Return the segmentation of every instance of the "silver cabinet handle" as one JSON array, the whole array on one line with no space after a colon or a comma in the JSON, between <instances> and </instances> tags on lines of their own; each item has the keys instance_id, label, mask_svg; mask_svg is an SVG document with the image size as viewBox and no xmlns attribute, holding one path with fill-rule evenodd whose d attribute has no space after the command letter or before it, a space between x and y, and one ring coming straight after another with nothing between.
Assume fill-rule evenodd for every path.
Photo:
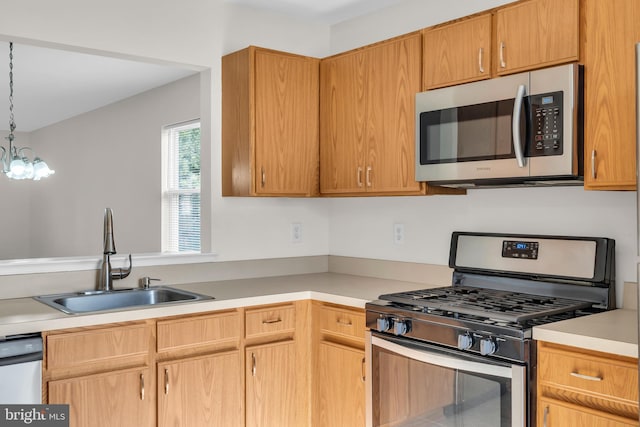
<instances>
[{"instance_id":1,"label":"silver cabinet handle","mask_svg":"<svg viewBox=\"0 0 640 427\"><path fill-rule=\"evenodd\" d=\"M543 423L543 427L547 427L547 422L549 411L549 407L548 405L544 407Z\"/></svg>"},{"instance_id":2,"label":"silver cabinet handle","mask_svg":"<svg viewBox=\"0 0 640 427\"><path fill-rule=\"evenodd\" d=\"M501 68L506 68L506 63L504 57L505 42L500 42L500 50L499 48L500 54L499 53L500 59L500 64Z\"/></svg>"},{"instance_id":3,"label":"silver cabinet handle","mask_svg":"<svg viewBox=\"0 0 640 427\"><path fill-rule=\"evenodd\" d=\"M366 381L366 360L363 356L361 363L361 379L363 383Z\"/></svg>"},{"instance_id":4,"label":"silver cabinet handle","mask_svg":"<svg viewBox=\"0 0 640 427\"><path fill-rule=\"evenodd\" d=\"M266 179L266 175L264 167L261 167L261 187L264 187L265 185Z\"/></svg>"},{"instance_id":5,"label":"silver cabinet handle","mask_svg":"<svg viewBox=\"0 0 640 427\"><path fill-rule=\"evenodd\" d=\"M593 179L596 179L596 154L597 156L596 150L592 150L591 157L591 175Z\"/></svg>"},{"instance_id":6,"label":"silver cabinet handle","mask_svg":"<svg viewBox=\"0 0 640 427\"><path fill-rule=\"evenodd\" d=\"M142 372L140 375L140 400L144 401L145 395L145 388L144 375Z\"/></svg>"},{"instance_id":7,"label":"silver cabinet handle","mask_svg":"<svg viewBox=\"0 0 640 427\"><path fill-rule=\"evenodd\" d=\"M514 149L518 166L522 169L525 165L525 160L524 158L520 132L520 121L522 108L526 87L523 85L519 85L514 103L512 122L512 136Z\"/></svg>"},{"instance_id":8,"label":"silver cabinet handle","mask_svg":"<svg viewBox=\"0 0 640 427\"><path fill-rule=\"evenodd\" d=\"M483 54L484 52L482 47L479 48L478 57L478 64L480 74L485 72L483 65Z\"/></svg>"},{"instance_id":9,"label":"silver cabinet handle","mask_svg":"<svg viewBox=\"0 0 640 427\"><path fill-rule=\"evenodd\" d=\"M252 353L252 376L256 377L256 369L257 371L256 364L256 358L255 353Z\"/></svg>"},{"instance_id":10,"label":"silver cabinet handle","mask_svg":"<svg viewBox=\"0 0 640 427\"><path fill-rule=\"evenodd\" d=\"M164 376L165 384L164 391L165 395L167 395L169 391L169 373L167 368L165 368L164 372Z\"/></svg>"},{"instance_id":11,"label":"silver cabinet handle","mask_svg":"<svg viewBox=\"0 0 640 427\"><path fill-rule=\"evenodd\" d=\"M282 319L280 318L274 318L276 319L271 319L263 320L262 323L265 324L272 324L282 322Z\"/></svg>"},{"instance_id":12,"label":"silver cabinet handle","mask_svg":"<svg viewBox=\"0 0 640 427\"><path fill-rule=\"evenodd\" d=\"M359 167L357 169L357 185L358 187L362 187L362 169L363 168Z\"/></svg>"},{"instance_id":13,"label":"silver cabinet handle","mask_svg":"<svg viewBox=\"0 0 640 427\"><path fill-rule=\"evenodd\" d=\"M370 166L368 166L366 172L366 183L367 187L371 187L372 186L371 181L371 175L372 167Z\"/></svg>"},{"instance_id":14,"label":"silver cabinet handle","mask_svg":"<svg viewBox=\"0 0 640 427\"><path fill-rule=\"evenodd\" d=\"M577 378L592 381L601 381L604 379L603 378L598 376L594 376L586 375L575 372L571 372L570 375Z\"/></svg>"}]
</instances>

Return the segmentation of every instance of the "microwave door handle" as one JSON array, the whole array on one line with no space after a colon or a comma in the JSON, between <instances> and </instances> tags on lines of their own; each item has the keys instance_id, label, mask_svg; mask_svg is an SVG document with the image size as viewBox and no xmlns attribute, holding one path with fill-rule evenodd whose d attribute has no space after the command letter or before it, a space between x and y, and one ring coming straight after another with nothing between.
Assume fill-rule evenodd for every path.
<instances>
[{"instance_id":1,"label":"microwave door handle","mask_svg":"<svg viewBox=\"0 0 640 427\"><path fill-rule=\"evenodd\" d=\"M525 165L525 161L523 153L522 138L520 131L520 123L524 98L526 89L525 85L519 85L514 103L512 122L512 136L515 154L518 165L522 169Z\"/></svg>"}]
</instances>

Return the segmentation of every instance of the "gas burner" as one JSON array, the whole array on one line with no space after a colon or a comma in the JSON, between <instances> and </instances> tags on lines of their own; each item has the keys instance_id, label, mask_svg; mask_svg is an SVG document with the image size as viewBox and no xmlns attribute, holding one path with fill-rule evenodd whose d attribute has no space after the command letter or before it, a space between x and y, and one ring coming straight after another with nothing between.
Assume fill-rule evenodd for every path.
<instances>
[{"instance_id":1,"label":"gas burner","mask_svg":"<svg viewBox=\"0 0 640 427\"><path fill-rule=\"evenodd\" d=\"M399 293L381 295L380 299L411 307L411 310L431 313L437 310L443 312L451 312L456 319L460 314L489 318L507 324L512 323L519 324L532 319L549 316L560 313L591 307L592 302L561 298L535 295L491 289L460 286L454 286Z\"/></svg>"}]
</instances>

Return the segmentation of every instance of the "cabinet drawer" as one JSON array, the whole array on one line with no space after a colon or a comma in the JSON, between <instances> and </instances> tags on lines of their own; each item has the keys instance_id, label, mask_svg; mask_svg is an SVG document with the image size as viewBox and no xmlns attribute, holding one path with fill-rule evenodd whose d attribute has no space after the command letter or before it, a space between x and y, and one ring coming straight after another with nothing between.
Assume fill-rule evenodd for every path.
<instances>
[{"instance_id":1,"label":"cabinet drawer","mask_svg":"<svg viewBox=\"0 0 640 427\"><path fill-rule=\"evenodd\" d=\"M291 305L275 306L247 310L245 319L246 323L246 338L250 338L265 335L277 333L292 332L295 330L295 307Z\"/></svg>"},{"instance_id":2,"label":"cabinet drawer","mask_svg":"<svg viewBox=\"0 0 640 427\"><path fill-rule=\"evenodd\" d=\"M330 307L323 307L321 316L320 317L320 327L322 332L335 333L352 337L364 340L365 328L365 317L363 312L353 310Z\"/></svg>"},{"instance_id":3,"label":"cabinet drawer","mask_svg":"<svg viewBox=\"0 0 640 427\"><path fill-rule=\"evenodd\" d=\"M239 339L242 331L240 314L234 310L233 312L217 313L208 315L179 319L158 321L157 326L157 348L159 352L182 348L215 344Z\"/></svg>"},{"instance_id":4,"label":"cabinet drawer","mask_svg":"<svg viewBox=\"0 0 640 427\"><path fill-rule=\"evenodd\" d=\"M538 359L538 373L540 382L551 387L563 388L594 395L611 397L630 401L638 403L638 394L637 362L621 360L612 355L610 359L590 353L584 353L579 350L569 352L567 347L560 349L553 347L548 347L543 345L540 349Z\"/></svg>"},{"instance_id":5,"label":"cabinet drawer","mask_svg":"<svg viewBox=\"0 0 640 427\"><path fill-rule=\"evenodd\" d=\"M120 326L59 334L49 335L46 340L47 362L48 369L71 367L77 365L120 360L135 357L146 356L149 351L152 337L151 326L146 324L139 324L128 326Z\"/></svg>"}]
</instances>

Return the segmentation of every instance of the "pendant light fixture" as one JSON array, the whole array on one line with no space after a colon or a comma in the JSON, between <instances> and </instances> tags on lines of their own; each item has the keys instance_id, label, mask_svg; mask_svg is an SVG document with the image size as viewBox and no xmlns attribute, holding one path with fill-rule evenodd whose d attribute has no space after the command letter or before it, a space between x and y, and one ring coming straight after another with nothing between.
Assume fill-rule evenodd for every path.
<instances>
[{"instance_id":1,"label":"pendant light fixture","mask_svg":"<svg viewBox=\"0 0 640 427\"><path fill-rule=\"evenodd\" d=\"M16 125L14 120L13 103L13 42L9 42L9 87L10 91L9 98L10 110L9 125L10 133L6 138L9 142L8 150L1 146L2 154L0 158L2 165L2 172L9 178L18 180L27 179L39 180L48 177L56 172L50 169L46 163L38 157L35 157L32 162L25 154L26 150L33 152L32 148L26 147L19 148L14 145L14 132Z\"/></svg>"}]
</instances>

